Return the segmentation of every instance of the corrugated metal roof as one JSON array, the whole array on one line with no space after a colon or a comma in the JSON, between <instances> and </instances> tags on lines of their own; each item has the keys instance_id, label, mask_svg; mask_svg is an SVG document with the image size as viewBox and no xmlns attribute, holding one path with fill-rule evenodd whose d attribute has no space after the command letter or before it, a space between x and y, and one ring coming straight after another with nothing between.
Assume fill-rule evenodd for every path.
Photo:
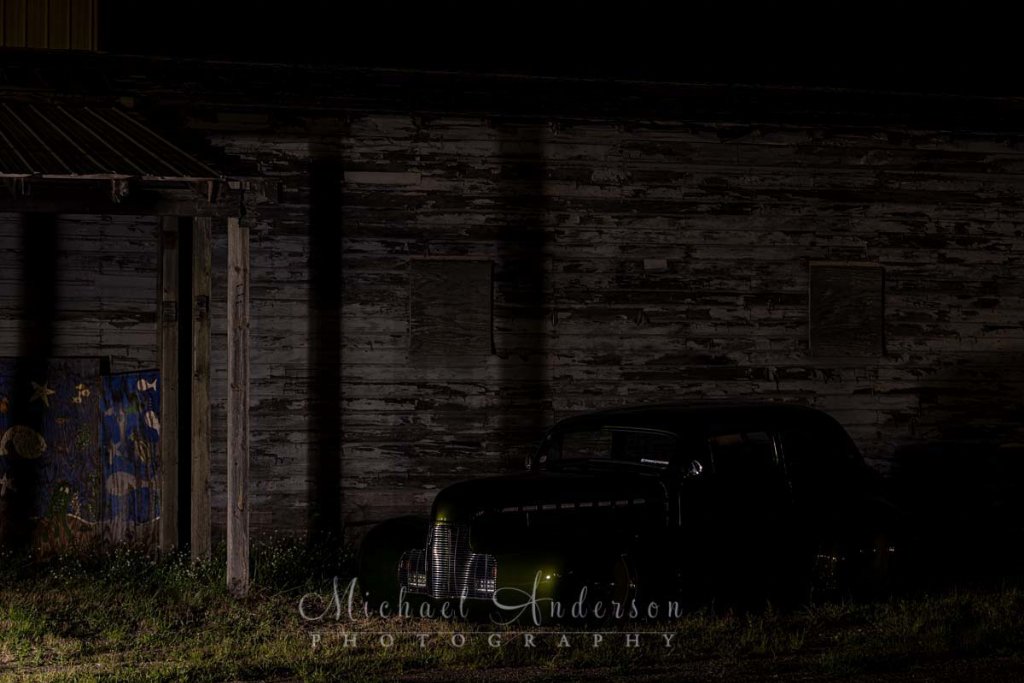
<instances>
[{"instance_id":1,"label":"corrugated metal roof","mask_svg":"<svg viewBox=\"0 0 1024 683\"><path fill-rule=\"evenodd\" d=\"M217 173L120 109L113 107L7 101L0 100L0 178L103 179L140 179L148 181L200 182L219 179Z\"/></svg>"}]
</instances>

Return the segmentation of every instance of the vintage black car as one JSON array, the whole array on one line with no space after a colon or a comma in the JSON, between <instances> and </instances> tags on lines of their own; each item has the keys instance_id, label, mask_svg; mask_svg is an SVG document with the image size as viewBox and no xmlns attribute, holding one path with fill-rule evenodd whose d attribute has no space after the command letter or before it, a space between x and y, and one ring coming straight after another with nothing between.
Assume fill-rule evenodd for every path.
<instances>
[{"instance_id":1,"label":"vintage black car","mask_svg":"<svg viewBox=\"0 0 1024 683\"><path fill-rule=\"evenodd\" d=\"M798 405L666 404L607 410L565 419L552 427L522 473L466 481L444 488L436 498L429 519L406 517L383 523L368 533L361 548L360 584L369 601L394 600L399 593L431 600L490 601L502 587L536 592L538 597L572 601L585 585L591 597L622 600L671 596L694 601L806 600L814 591L864 593L886 590L893 577L900 526L899 512L881 495L878 477L865 463L846 431L826 413Z\"/></svg>"}]
</instances>

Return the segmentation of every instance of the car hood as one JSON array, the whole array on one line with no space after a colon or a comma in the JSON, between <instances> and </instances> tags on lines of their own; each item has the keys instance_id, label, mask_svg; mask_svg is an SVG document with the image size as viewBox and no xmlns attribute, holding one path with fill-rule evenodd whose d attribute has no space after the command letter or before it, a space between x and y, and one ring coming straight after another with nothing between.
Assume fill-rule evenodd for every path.
<instances>
[{"instance_id":1,"label":"car hood","mask_svg":"<svg viewBox=\"0 0 1024 683\"><path fill-rule=\"evenodd\" d=\"M544 471L489 477L457 483L442 490L435 499L432 516L435 521L468 522L485 513L632 508L655 506L661 507L664 503L665 489L659 473L626 467L609 467Z\"/></svg>"}]
</instances>

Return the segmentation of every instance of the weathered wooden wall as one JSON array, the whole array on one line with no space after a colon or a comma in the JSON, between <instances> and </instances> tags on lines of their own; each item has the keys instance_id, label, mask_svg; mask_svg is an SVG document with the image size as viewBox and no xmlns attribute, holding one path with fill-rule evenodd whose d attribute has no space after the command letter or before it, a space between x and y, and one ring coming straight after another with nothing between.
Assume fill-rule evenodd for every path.
<instances>
[{"instance_id":1,"label":"weathered wooden wall","mask_svg":"<svg viewBox=\"0 0 1024 683\"><path fill-rule=\"evenodd\" d=\"M102 357L110 360L110 372L122 372L156 367L158 358L156 324L159 272L159 241L158 222L155 217L129 216L61 215L56 218L56 281L53 285L55 304L53 351L55 357ZM23 348L25 323L36 317L37 312L25 310L26 301L33 300L24 290L33 280L32 274L26 272L25 243L27 232L34 228L25 225L22 214L0 213L0 357L27 356L32 350Z\"/></svg>"},{"instance_id":2,"label":"weathered wooden wall","mask_svg":"<svg viewBox=\"0 0 1024 683\"><path fill-rule=\"evenodd\" d=\"M1017 137L863 127L847 130L811 126L669 123L575 123L546 120L496 124L477 117L354 116L337 138L338 223L316 228L340 230L341 372L342 501L349 524L365 524L398 513L425 509L437 487L457 479L491 473L518 462L544 423L571 413L604 406L667 399L731 398L799 401L828 410L845 425L874 463L884 469L896 447L924 440L1011 440L1019 436L1024 373L1018 360L1024 341L1024 294L1021 151ZM317 433L309 432L310 376L322 371L310 358L318 328L309 318L311 165L316 146L305 138L218 132L210 140L228 152L250 159L281 181L280 200L257 211L254 247L254 340L256 381L254 475L262 495L255 503L257 518L286 526L303 505ZM494 347L490 356L469 355L457 344L443 363L424 365L410 356L410 268L414 258L478 256L494 260ZM884 268L885 356L876 358L811 355L808 345L808 264L820 261L875 263Z\"/></svg>"},{"instance_id":3,"label":"weathered wooden wall","mask_svg":"<svg viewBox=\"0 0 1024 683\"><path fill-rule=\"evenodd\" d=\"M405 75L404 88L372 88L399 80L395 74L323 71L271 76L250 66L248 76L277 84L289 96L246 94L231 66L211 75L158 63L145 84L128 79L113 89L136 94L138 105L212 148L216 163L279 181L277 195L252 205L244 220L252 232L252 521L257 530L332 529L338 509L350 532L392 515L426 510L437 489L452 481L517 467L545 424L581 410L654 400L716 398L798 401L828 410L844 424L873 463L885 470L897 447L924 441L1021 439L1024 330L1024 132L1011 102L823 92L666 86L609 92L603 84L518 80L498 84L441 75ZM410 353L410 271L415 258L468 257L493 261L493 353L453 347L450 356L431 363ZM878 263L884 270L884 357L812 356L808 343L810 262ZM156 243L137 263L152 269L127 302L95 296L105 314L76 329L129 364L155 359L153 308L135 311L135 297L155 291ZM225 237L223 225L214 225L212 304L213 499L215 524L223 524L225 473ZM90 251L91 240L64 242L62 249ZM558 100L560 87L577 94Z\"/></svg>"}]
</instances>

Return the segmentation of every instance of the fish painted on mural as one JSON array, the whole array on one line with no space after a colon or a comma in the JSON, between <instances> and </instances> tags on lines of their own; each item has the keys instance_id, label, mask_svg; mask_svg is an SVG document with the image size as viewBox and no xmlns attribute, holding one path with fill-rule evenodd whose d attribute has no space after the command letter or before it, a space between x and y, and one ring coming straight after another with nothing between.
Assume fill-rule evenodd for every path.
<instances>
[{"instance_id":1,"label":"fish painted on mural","mask_svg":"<svg viewBox=\"0 0 1024 683\"><path fill-rule=\"evenodd\" d=\"M24 425L15 425L6 430L0 440L0 455L7 456L14 455L26 459L37 459L46 451L47 445L43 436L38 432Z\"/></svg>"},{"instance_id":2,"label":"fish painted on mural","mask_svg":"<svg viewBox=\"0 0 1024 683\"><path fill-rule=\"evenodd\" d=\"M79 383L75 385L76 395L71 399L73 403L82 404L84 399L88 398L91 394L90 389L83 383Z\"/></svg>"},{"instance_id":3,"label":"fish painted on mural","mask_svg":"<svg viewBox=\"0 0 1024 683\"><path fill-rule=\"evenodd\" d=\"M122 456L122 445L111 440L108 443L106 450L107 452L108 464L112 465L115 458Z\"/></svg>"},{"instance_id":4,"label":"fish painted on mural","mask_svg":"<svg viewBox=\"0 0 1024 683\"><path fill-rule=\"evenodd\" d=\"M126 439L127 416L123 408L119 408L116 417L116 419L120 436L119 443L124 443Z\"/></svg>"},{"instance_id":5,"label":"fish painted on mural","mask_svg":"<svg viewBox=\"0 0 1024 683\"><path fill-rule=\"evenodd\" d=\"M138 432L133 430L129 435L129 439L134 448L135 455L141 463L148 463L152 457L152 446L150 442L139 436Z\"/></svg>"},{"instance_id":6,"label":"fish painted on mural","mask_svg":"<svg viewBox=\"0 0 1024 683\"><path fill-rule=\"evenodd\" d=\"M155 379L150 382L144 378L140 378L137 382L137 390L141 392L153 390L154 392L157 388L158 379Z\"/></svg>"},{"instance_id":7,"label":"fish painted on mural","mask_svg":"<svg viewBox=\"0 0 1024 683\"><path fill-rule=\"evenodd\" d=\"M126 442L127 416L122 406L118 406L115 413L114 408L109 408L105 411L105 415L115 417L117 427L118 439L109 441L107 448L108 463L113 464L114 458L119 457L123 455L123 449Z\"/></svg>"}]
</instances>

